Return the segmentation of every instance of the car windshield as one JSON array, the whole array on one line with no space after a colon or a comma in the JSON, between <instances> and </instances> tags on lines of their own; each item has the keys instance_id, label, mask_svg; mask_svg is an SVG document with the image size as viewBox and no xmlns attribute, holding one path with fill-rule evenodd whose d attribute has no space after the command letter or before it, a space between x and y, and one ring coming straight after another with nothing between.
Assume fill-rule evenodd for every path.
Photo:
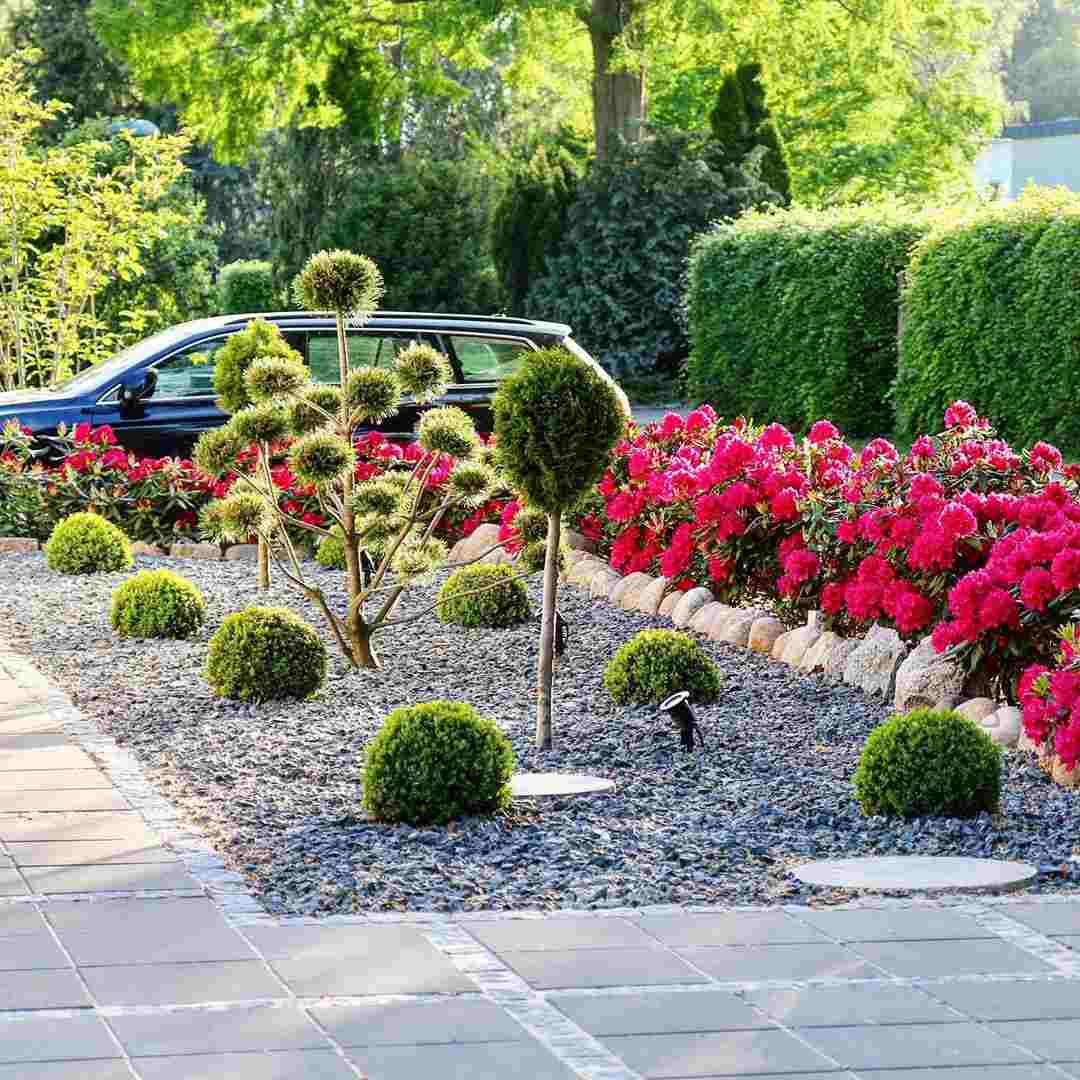
<instances>
[{"instance_id":1,"label":"car windshield","mask_svg":"<svg viewBox=\"0 0 1080 1080\"><path fill-rule=\"evenodd\" d=\"M160 332L131 345L102 363L87 369L53 386L52 391L65 394L79 393L106 384L137 364L141 360L184 340L191 335L193 323L185 323Z\"/></svg>"}]
</instances>

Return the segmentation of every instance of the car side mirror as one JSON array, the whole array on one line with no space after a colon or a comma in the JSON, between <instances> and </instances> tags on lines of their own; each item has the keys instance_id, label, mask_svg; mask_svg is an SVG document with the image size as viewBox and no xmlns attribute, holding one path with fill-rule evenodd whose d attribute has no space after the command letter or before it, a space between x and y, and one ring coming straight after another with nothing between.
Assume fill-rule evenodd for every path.
<instances>
[{"instance_id":1,"label":"car side mirror","mask_svg":"<svg viewBox=\"0 0 1080 1080\"><path fill-rule=\"evenodd\" d=\"M157 385L157 372L153 369L146 369L145 371L132 374L121 383L120 392L120 404L126 408L133 408L136 404L152 395Z\"/></svg>"}]
</instances>

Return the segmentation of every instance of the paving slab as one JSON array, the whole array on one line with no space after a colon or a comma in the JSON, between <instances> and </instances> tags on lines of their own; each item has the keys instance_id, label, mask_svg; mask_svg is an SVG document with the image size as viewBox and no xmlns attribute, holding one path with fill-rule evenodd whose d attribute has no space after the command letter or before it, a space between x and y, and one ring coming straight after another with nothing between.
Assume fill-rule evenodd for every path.
<instances>
[{"instance_id":1,"label":"paving slab","mask_svg":"<svg viewBox=\"0 0 1080 1080\"><path fill-rule=\"evenodd\" d=\"M945 940L921 942L862 942L850 946L862 956L894 975L931 978L956 975L1041 973L1048 974L1054 970L1049 964L1007 942L997 939L978 939L970 941Z\"/></svg>"},{"instance_id":2,"label":"paving slab","mask_svg":"<svg viewBox=\"0 0 1080 1080\"><path fill-rule=\"evenodd\" d=\"M93 1015L78 1015L73 1017L33 1016L18 1016L12 1019L13 1014L0 1019L0 1063L120 1058L121 1054L101 1019Z\"/></svg>"},{"instance_id":3,"label":"paving slab","mask_svg":"<svg viewBox=\"0 0 1080 1080\"><path fill-rule=\"evenodd\" d=\"M126 840L136 844L153 845L160 844L160 837L149 829L141 815L131 810L118 812L42 812L0 813L0 842L43 842L85 840Z\"/></svg>"},{"instance_id":4,"label":"paving slab","mask_svg":"<svg viewBox=\"0 0 1080 1080\"><path fill-rule=\"evenodd\" d=\"M1008 1039L1031 1051L1036 1055L1049 1061L1061 1061L1080 1062L1080 1019L1041 1019L1036 1020L997 1022L992 1024L993 1029Z\"/></svg>"},{"instance_id":5,"label":"paving slab","mask_svg":"<svg viewBox=\"0 0 1080 1080\"><path fill-rule=\"evenodd\" d=\"M177 1055L182 1054L317 1049L331 1049L328 1042L300 1007L289 1006L261 1006L223 1010L187 1009L164 1013L113 1016L109 1019L118 1038L132 1057Z\"/></svg>"},{"instance_id":6,"label":"paving slab","mask_svg":"<svg viewBox=\"0 0 1080 1080\"><path fill-rule=\"evenodd\" d=\"M15 896L28 894L29 890L18 870L7 866L0 865L0 896Z\"/></svg>"},{"instance_id":7,"label":"paving slab","mask_svg":"<svg viewBox=\"0 0 1080 1080\"><path fill-rule=\"evenodd\" d=\"M970 1067L945 1067L941 1068L889 1070L884 1072L874 1071L855 1071L856 1080L1062 1080L1062 1071L1068 1073L1068 1069L1057 1066L1053 1067L1039 1064L1016 1064L996 1066L982 1066L975 1070ZM784 1080L796 1080L790 1076ZM797 1080L808 1080L804 1076ZM834 1073L833 1080L839 1080Z\"/></svg>"},{"instance_id":8,"label":"paving slab","mask_svg":"<svg viewBox=\"0 0 1080 1080\"><path fill-rule=\"evenodd\" d=\"M745 1001L786 1027L886 1024L940 1023L959 1022L965 1018L919 989L901 985L887 984L861 984L755 991L745 993Z\"/></svg>"},{"instance_id":9,"label":"paving slab","mask_svg":"<svg viewBox=\"0 0 1080 1080\"><path fill-rule=\"evenodd\" d=\"M289 997L287 993L260 961L237 961L217 963L129 964L82 968L81 972L94 998L103 1006L180 1005L208 1002L255 1001Z\"/></svg>"},{"instance_id":10,"label":"paving slab","mask_svg":"<svg viewBox=\"0 0 1080 1080\"><path fill-rule=\"evenodd\" d=\"M879 978L883 973L862 957L841 945L831 944L792 944L794 945L753 946L689 947L678 949L679 954L714 978L722 981L739 982L767 980L796 980L816 978Z\"/></svg>"},{"instance_id":11,"label":"paving slab","mask_svg":"<svg viewBox=\"0 0 1080 1080\"><path fill-rule=\"evenodd\" d=\"M538 1043L505 1042L415 1046L389 1046L346 1049L346 1056L357 1065L370 1080L499 1080L515 1077L531 1080L576 1080L578 1076Z\"/></svg>"},{"instance_id":12,"label":"paving slab","mask_svg":"<svg viewBox=\"0 0 1080 1080\"><path fill-rule=\"evenodd\" d=\"M924 986L927 992L971 1018L986 1021L996 1021L1050 1019L1080 1019L1080 981L997 980L989 981L965 981L934 983Z\"/></svg>"},{"instance_id":13,"label":"paving slab","mask_svg":"<svg viewBox=\"0 0 1080 1080\"><path fill-rule=\"evenodd\" d=\"M52 723L45 725L37 724L31 731L8 732L0 729L0 761L7 754L15 754L21 751L64 749L70 749L71 745L61 725Z\"/></svg>"},{"instance_id":14,"label":"paving slab","mask_svg":"<svg viewBox=\"0 0 1080 1080\"><path fill-rule=\"evenodd\" d=\"M532 1037L498 1005L487 999L453 998L437 1002L389 1001L366 1004L310 1008L311 1015L343 1046L358 1046L527 1041Z\"/></svg>"},{"instance_id":15,"label":"paving slab","mask_svg":"<svg viewBox=\"0 0 1080 1080\"><path fill-rule=\"evenodd\" d=\"M718 990L703 990L699 992L663 991L634 994L587 995L583 994L547 994L546 999L587 1032L595 1036L614 1035L686 1033L775 1027L771 1020L732 993Z\"/></svg>"},{"instance_id":16,"label":"paving slab","mask_svg":"<svg viewBox=\"0 0 1080 1080\"><path fill-rule=\"evenodd\" d=\"M1080 935L1080 902L1066 902L1050 904L1033 904L1021 903L1009 904L999 909L999 913L1023 923L1047 935Z\"/></svg>"},{"instance_id":17,"label":"paving slab","mask_svg":"<svg viewBox=\"0 0 1080 1080\"><path fill-rule=\"evenodd\" d=\"M827 1069L833 1064L827 1058L811 1049L788 1033L776 1029L689 1034L609 1036L602 1041L631 1068L647 1078L667 1078L737 1076L773 1073L791 1073Z\"/></svg>"},{"instance_id":18,"label":"paving slab","mask_svg":"<svg viewBox=\"0 0 1080 1080\"><path fill-rule=\"evenodd\" d=\"M0 939L0 972L23 970L40 970L72 967L67 958L48 932L22 935Z\"/></svg>"},{"instance_id":19,"label":"paving slab","mask_svg":"<svg viewBox=\"0 0 1080 1080\"><path fill-rule=\"evenodd\" d=\"M84 751L65 740L64 744L43 748L23 748L10 745L6 748L0 744L0 771L32 771L81 770L96 769L96 763Z\"/></svg>"},{"instance_id":20,"label":"paving slab","mask_svg":"<svg viewBox=\"0 0 1080 1080\"><path fill-rule=\"evenodd\" d=\"M810 1044L845 1068L866 1069L891 1069L923 1067L1000 1065L1013 1062L1022 1063L1035 1061L1033 1056L978 1024L964 1022L949 1024L874 1025L861 1027L807 1027L798 1029L798 1034Z\"/></svg>"},{"instance_id":21,"label":"paving slab","mask_svg":"<svg viewBox=\"0 0 1080 1080\"><path fill-rule=\"evenodd\" d=\"M64 866L109 865L132 863L161 863L178 862L177 855L160 846L125 840L105 840L101 841L27 842L13 842L6 844L16 866Z\"/></svg>"},{"instance_id":22,"label":"paving slab","mask_svg":"<svg viewBox=\"0 0 1080 1080\"><path fill-rule=\"evenodd\" d=\"M726 913L712 913L645 916L639 920L640 926L666 944L672 946L764 945L769 944L823 943L829 940L824 933L783 912L730 912Z\"/></svg>"},{"instance_id":23,"label":"paving slab","mask_svg":"<svg viewBox=\"0 0 1080 1080\"><path fill-rule=\"evenodd\" d=\"M67 1062L23 1063L15 1065L0 1065L0 1080L131 1080L132 1074L126 1063L121 1060L78 1060Z\"/></svg>"},{"instance_id":24,"label":"paving slab","mask_svg":"<svg viewBox=\"0 0 1080 1080\"><path fill-rule=\"evenodd\" d=\"M332 1049L269 1053L240 1053L139 1058L133 1062L143 1080L356 1080L356 1073Z\"/></svg>"},{"instance_id":25,"label":"paving slab","mask_svg":"<svg viewBox=\"0 0 1080 1080\"><path fill-rule=\"evenodd\" d=\"M845 859L813 861L796 866L792 871L801 881L821 887L897 893L914 892L996 892L1020 888L1034 880L1038 873L1037 868L1025 863L962 857L912 856L876 856Z\"/></svg>"},{"instance_id":26,"label":"paving slab","mask_svg":"<svg viewBox=\"0 0 1080 1080\"><path fill-rule=\"evenodd\" d=\"M601 951L587 950L503 951L500 958L531 985L538 989L595 988L614 986L638 986L706 983L706 979L672 953L658 948L614 948Z\"/></svg>"},{"instance_id":27,"label":"paving slab","mask_svg":"<svg viewBox=\"0 0 1080 1080\"><path fill-rule=\"evenodd\" d=\"M34 894L55 895L78 893L173 890L178 889L199 889L198 883L179 862L169 863L141 863L105 865L24 867L22 873Z\"/></svg>"},{"instance_id":28,"label":"paving slab","mask_svg":"<svg viewBox=\"0 0 1080 1080\"><path fill-rule=\"evenodd\" d=\"M18 770L0 771L0 791L55 790L82 789L112 789L112 784L108 777L96 767L79 768L75 769L60 768L30 770L21 764Z\"/></svg>"},{"instance_id":29,"label":"paving slab","mask_svg":"<svg viewBox=\"0 0 1080 1080\"><path fill-rule=\"evenodd\" d=\"M257 956L240 934L228 924L220 911L209 900L201 899L133 899L106 900L99 903L59 902L46 906L47 918L78 966L135 963L159 964L198 961L208 962L254 960Z\"/></svg>"},{"instance_id":30,"label":"paving slab","mask_svg":"<svg viewBox=\"0 0 1080 1080\"><path fill-rule=\"evenodd\" d=\"M0 790L0 813L17 812L123 811L130 809L128 802L118 791L108 788Z\"/></svg>"},{"instance_id":31,"label":"paving slab","mask_svg":"<svg viewBox=\"0 0 1080 1080\"><path fill-rule=\"evenodd\" d=\"M916 908L872 908L837 910L810 910L799 916L831 937L843 942L993 938L995 935L970 915L948 909L924 907Z\"/></svg>"},{"instance_id":32,"label":"paving slab","mask_svg":"<svg viewBox=\"0 0 1080 1080\"><path fill-rule=\"evenodd\" d=\"M82 1008L92 1004L86 993L80 980L73 970L45 970L41 971L5 971L0 979L0 1010L29 1010Z\"/></svg>"},{"instance_id":33,"label":"paving slab","mask_svg":"<svg viewBox=\"0 0 1080 1080\"><path fill-rule=\"evenodd\" d=\"M9 904L0 907L0 939L23 934L47 934L48 926L36 907L31 904Z\"/></svg>"},{"instance_id":34,"label":"paving slab","mask_svg":"<svg viewBox=\"0 0 1080 1080\"><path fill-rule=\"evenodd\" d=\"M615 918L561 917L553 919L510 919L488 922L469 922L466 926L468 932L497 953L507 950L520 951L550 949L577 949L631 947L649 948L655 946L655 942L635 924L627 920Z\"/></svg>"},{"instance_id":35,"label":"paving slab","mask_svg":"<svg viewBox=\"0 0 1080 1080\"><path fill-rule=\"evenodd\" d=\"M301 996L332 994L340 996L421 993L458 993L475 991L475 984L465 976L415 928L401 925L353 926L301 926L261 926L247 928L247 934L257 950L270 961L275 971Z\"/></svg>"}]
</instances>

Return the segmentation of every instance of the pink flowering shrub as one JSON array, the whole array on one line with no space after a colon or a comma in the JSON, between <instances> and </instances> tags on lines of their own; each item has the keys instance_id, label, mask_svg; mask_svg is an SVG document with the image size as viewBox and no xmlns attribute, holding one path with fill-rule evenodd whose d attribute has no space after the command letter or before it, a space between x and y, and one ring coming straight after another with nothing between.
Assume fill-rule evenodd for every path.
<instances>
[{"instance_id":1,"label":"pink flowering shrub","mask_svg":"<svg viewBox=\"0 0 1080 1080\"><path fill-rule=\"evenodd\" d=\"M1020 678L1018 695L1023 714L1024 733L1043 751L1055 753L1067 770L1074 770L1080 760L1080 655L1077 650L1076 624L1065 626L1060 632L1060 648L1053 669L1041 664L1031 665Z\"/></svg>"},{"instance_id":2,"label":"pink flowering shrub","mask_svg":"<svg viewBox=\"0 0 1080 1080\"><path fill-rule=\"evenodd\" d=\"M726 602L765 601L790 622L807 609L821 609L842 633L876 622L890 626L907 639L931 633L939 650L952 648L968 669L994 678L1010 693L1021 665L1048 651L1052 629L1080 586L1080 504L1076 496L1080 472L1047 443L1019 453L999 438L969 404L957 401L946 412L944 432L919 437L905 456L885 439L875 439L857 453L827 419L817 422L799 442L778 423L759 428L743 420L721 425L709 407L629 432L597 490L604 501L602 521L579 520L578 527L598 537L613 566L624 573L642 570L668 577L682 590L703 583Z\"/></svg>"}]
</instances>

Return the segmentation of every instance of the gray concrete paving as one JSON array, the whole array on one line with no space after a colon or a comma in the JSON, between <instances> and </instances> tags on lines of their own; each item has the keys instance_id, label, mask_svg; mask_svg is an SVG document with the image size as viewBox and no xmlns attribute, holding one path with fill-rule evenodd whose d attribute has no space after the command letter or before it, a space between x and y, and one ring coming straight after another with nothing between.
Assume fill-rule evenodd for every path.
<instances>
[{"instance_id":1,"label":"gray concrete paving","mask_svg":"<svg viewBox=\"0 0 1080 1080\"><path fill-rule=\"evenodd\" d=\"M585 913L278 919L268 916L205 842L147 782L131 758L97 732L24 661L0 650L0 1080L446 1080L617 1080L755 1077L774 1080L1080 1080L1080 898L955 898L813 910L796 906L736 911L672 909Z\"/></svg>"}]
</instances>

